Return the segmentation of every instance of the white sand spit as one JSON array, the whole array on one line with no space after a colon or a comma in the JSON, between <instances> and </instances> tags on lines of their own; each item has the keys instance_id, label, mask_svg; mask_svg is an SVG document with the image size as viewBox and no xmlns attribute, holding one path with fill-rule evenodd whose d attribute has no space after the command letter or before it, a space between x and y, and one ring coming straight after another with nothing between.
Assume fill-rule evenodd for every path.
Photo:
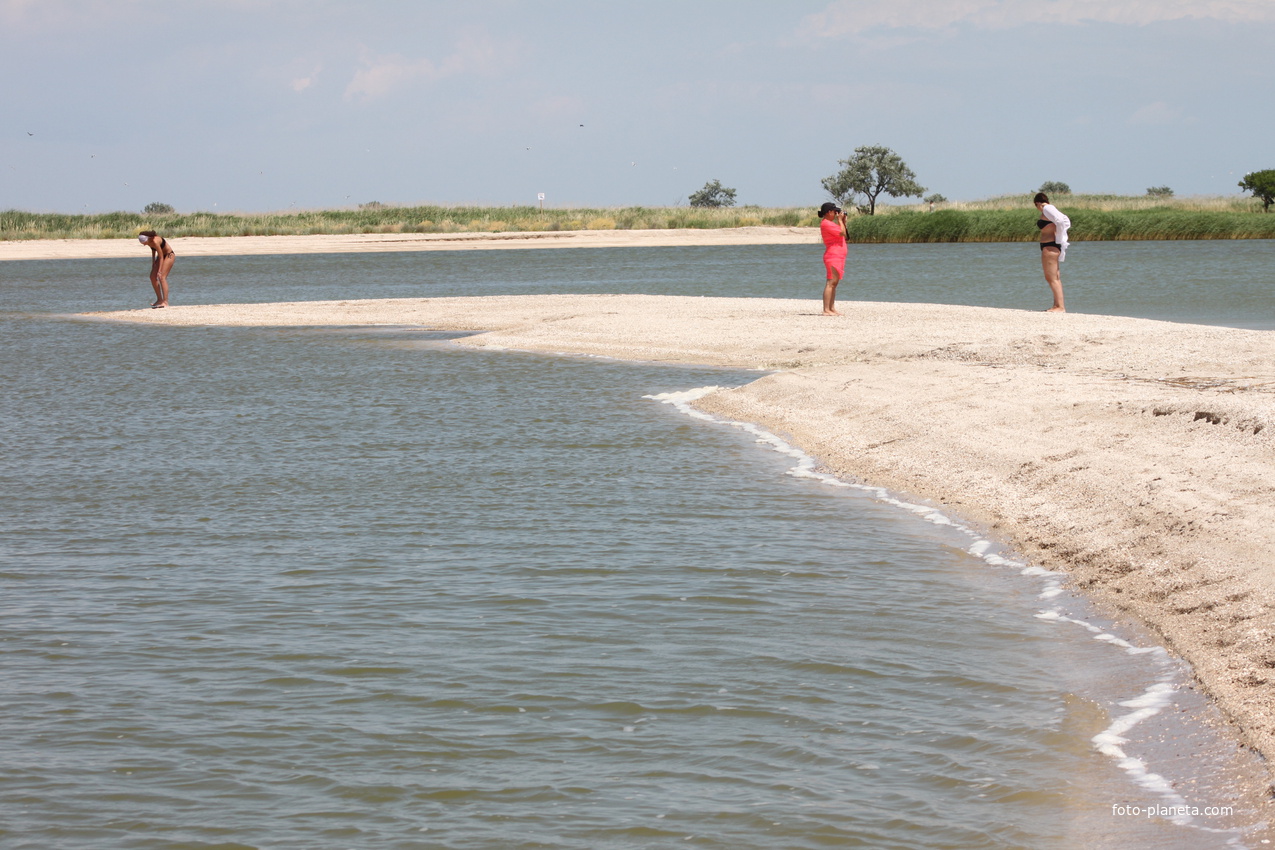
<instances>
[{"instance_id":1,"label":"white sand spit","mask_svg":"<svg viewBox=\"0 0 1275 850\"><path fill-rule=\"evenodd\" d=\"M1199 679L1258 752L1275 755L1275 333L1105 317L950 306L845 302L843 318L822 318L817 301L612 295L553 295L208 306L93 314L96 318L175 325L333 326L390 324L483 332L461 340L464 345L771 370L753 384L703 397L701 409L774 429L840 474L941 502L991 530L1040 565L1064 569L1109 612L1147 625L1192 664Z\"/></svg>"}]
</instances>

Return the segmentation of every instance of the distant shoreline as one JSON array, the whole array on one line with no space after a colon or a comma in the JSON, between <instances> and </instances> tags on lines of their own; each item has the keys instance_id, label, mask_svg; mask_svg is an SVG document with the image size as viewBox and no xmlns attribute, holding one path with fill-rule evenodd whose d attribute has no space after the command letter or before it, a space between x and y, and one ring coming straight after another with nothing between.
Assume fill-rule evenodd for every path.
<instances>
[{"instance_id":1,"label":"distant shoreline","mask_svg":"<svg viewBox=\"0 0 1275 850\"><path fill-rule=\"evenodd\" d=\"M179 258L195 256L282 255L295 254L523 249L532 248L651 247L771 244L806 244L822 247L817 230L791 227L744 227L724 229L563 231L530 233L376 234L335 234L217 237L172 237L172 244ZM0 261L11 260L149 258L149 251L134 238L124 239L47 239L0 242Z\"/></svg>"},{"instance_id":2,"label":"distant shoreline","mask_svg":"<svg viewBox=\"0 0 1275 850\"><path fill-rule=\"evenodd\" d=\"M751 226L713 229L601 230L534 232L469 232L440 234L402 233L317 234L258 236L174 236L170 239L180 257L466 250L613 247L651 247L783 244L821 246L818 230L806 227ZM137 258L148 255L133 238L93 239L48 239L0 240L0 261L24 260ZM1027 238L939 238L942 234L931 234L932 238L890 238L888 219L883 226L869 220L869 226L885 232L852 234L853 244L994 243L1035 241ZM1217 230L1207 236L1170 235L1148 236L1145 240L1128 236L1102 240L1096 233L1075 241L1122 241L1275 239L1275 216L1270 216L1271 233L1248 236L1227 235ZM931 223L942 226L941 216L935 216Z\"/></svg>"},{"instance_id":3,"label":"distant shoreline","mask_svg":"<svg viewBox=\"0 0 1275 850\"><path fill-rule=\"evenodd\" d=\"M399 250L421 237L447 239L526 238L558 239L567 234L633 234L732 231L759 232L794 229L818 232L817 197L809 206L776 208L746 207L712 208L658 207L539 209L535 207L391 206L370 203L355 209L298 210L264 213L216 213L210 212L145 214L124 211L98 214L33 213L16 210L0 211L0 243L52 240L108 241L133 238L148 228L176 241L197 238L271 238L317 236L401 239ZM1055 198L1057 205L1073 219L1072 238L1076 241L1275 239L1275 215L1262 214L1259 202L1240 197L1170 198L1071 195ZM881 206L876 215L852 214L848 224L852 243L1031 242L1038 238L1030 195L997 197L983 201Z\"/></svg>"}]
</instances>

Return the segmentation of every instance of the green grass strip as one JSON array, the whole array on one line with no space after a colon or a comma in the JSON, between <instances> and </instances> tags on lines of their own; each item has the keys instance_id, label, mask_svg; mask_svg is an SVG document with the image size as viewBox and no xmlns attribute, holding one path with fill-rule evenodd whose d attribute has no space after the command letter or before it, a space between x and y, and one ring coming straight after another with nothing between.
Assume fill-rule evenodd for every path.
<instances>
[{"instance_id":1,"label":"green grass strip","mask_svg":"<svg viewBox=\"0 0 1275 850\"><path fill-rule=\"evenodd\" d=\"M584 230L711 229L751 226L817 227L815 208L775 208L745 207L716 209L642 207L539 210L535 207L423 206L368 205L358 209L292 211L271 213L196 213L155 215L127 212L86 215L0 211L0 240L133 238L141 230L153 229L168 237L387 233L532 232ZM1260 213L1260 203L1243 198L1157 200L1096 195L1059 197L1056 203L1072 220L1071 238L1077 241L1275 239L1275 215ZM921 205L882 208L877 216L855 215L849 221L851 240L860 243L982 242L1024 242L1037 240L1036 212L1027 198L1007 196L978 202L946 204L931 212Z\"/></svg>"}]
</instances>

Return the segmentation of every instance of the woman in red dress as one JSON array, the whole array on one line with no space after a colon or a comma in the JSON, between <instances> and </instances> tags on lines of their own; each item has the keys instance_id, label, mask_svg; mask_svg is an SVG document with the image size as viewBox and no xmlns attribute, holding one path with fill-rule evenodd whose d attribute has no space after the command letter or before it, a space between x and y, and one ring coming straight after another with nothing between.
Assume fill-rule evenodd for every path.
<instances>
[{"instance_id":1,"label":"woman in red dress","mask_svg":"<svg viewBox=\"0 0 1275 850\"><path fill-rule=\"evenodd\" d=\"M847 217L838 205L832 202L825 202L819 212L821 220L821 235L825 245L824 262L826 273L826 282L823 294L823 315L842 315L835 309L836 287L843 277L847 251L848 231L846 223Z\"/></svg>"}]
</instances>

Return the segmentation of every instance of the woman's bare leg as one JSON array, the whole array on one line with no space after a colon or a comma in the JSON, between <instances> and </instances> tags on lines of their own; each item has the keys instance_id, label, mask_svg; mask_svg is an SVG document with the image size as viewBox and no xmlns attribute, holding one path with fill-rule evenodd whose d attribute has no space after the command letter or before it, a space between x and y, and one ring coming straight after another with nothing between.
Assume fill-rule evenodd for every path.
<instances>
[{"instance_id":1,"label":"woman's bare leg","mask_svg":"<svg viewBox=\"0 0 1275 850\"><path fill-rule=\"evenodd\" d=\"M169 272L173 266L175 261L175 257L171 256L161 260L153 282L155 286L158 298L157 302L152 306L156 307L167 307L169 294L167 277Z\"/></svg>"},{"instance_id":2,"label":"woman's bare leg","mask_svg":"<svg viewBox=\"0 0 1275 850\"><path fill-rule=\"evenodd\" d=\"M1053 306L1047 311L1052 312L1065 312L1064 295L1060 275L1059 260L1060 250L1052 248L1046 248L1041 251L1042 266L1045 279L1053 295Z\"/></svg>"},{"instance_id":3,"label":"woman's bare leg","mask_svg":"<svg viewBox=\"0 0 1275 850\"><path fill-rule=\"evenodd\" d=\"M835 270L830 270L823 293L823 315L841 315L835 308L836 289L841 277Z\"/></svg>"},{"instance_id":4,"label":"woman's bare leg","mask_svg":"<svg viewBox=\"0 0 1275 850\"><path fill-rule=\"evenodd\" d=\"M153 256L152 267L150 271L150 281L154 290L156 298L152 303L152 307L157 306L162 299L162 295L158 277L159 269L159 256Z\"/></svg>"}]
</instances>

